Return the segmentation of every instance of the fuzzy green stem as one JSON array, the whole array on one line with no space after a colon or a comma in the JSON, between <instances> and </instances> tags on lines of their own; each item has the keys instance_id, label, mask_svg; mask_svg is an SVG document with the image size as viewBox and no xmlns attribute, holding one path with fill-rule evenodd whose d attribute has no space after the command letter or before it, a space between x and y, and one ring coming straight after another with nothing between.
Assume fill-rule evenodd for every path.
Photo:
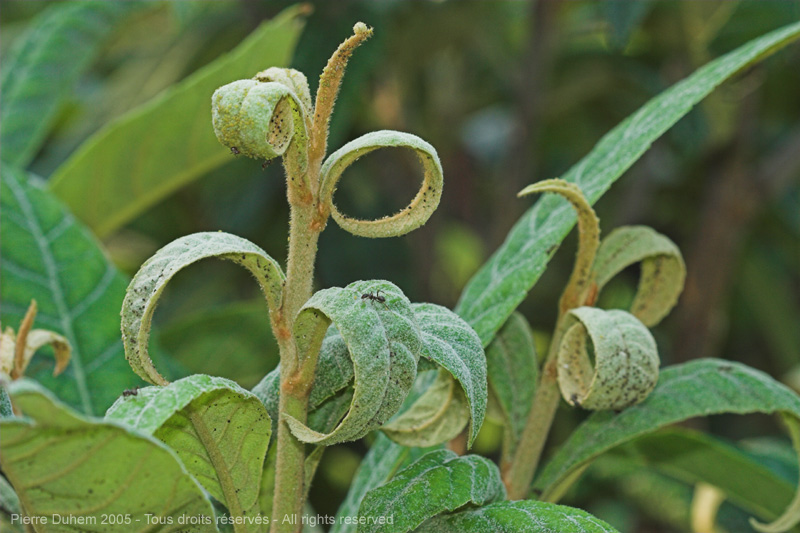
<instances>
[{"instance_id":1,"label":"fuzzy green stem","mask_svg":"<svg viewBox=\"0 0 800 533\"><path fill-rule=\"evenodd\" d=\"M313 124L309 140L308 167L304 176L295 176L291 174L295 167L284 165L287 172L287 195L291 208L290 229L286 279L284 284L281 307L272 320L280 351L281 368L275 487L274 488L272 533L299 532L302 528L300 519L306 495L305 445L294 437L285 420L286 414L305 424L308 416L308 400L313 382L317 354L299 354L292 334L295 317L312 293L313 272L319 234L324 229L328 214L319 208L319 173L326 150L329 120L343 76L345 67L353 49L372 34L361 22L354 29L355 35L346 40L332 56L322 74L316 100Z\"/></svg>"}]
</instances>

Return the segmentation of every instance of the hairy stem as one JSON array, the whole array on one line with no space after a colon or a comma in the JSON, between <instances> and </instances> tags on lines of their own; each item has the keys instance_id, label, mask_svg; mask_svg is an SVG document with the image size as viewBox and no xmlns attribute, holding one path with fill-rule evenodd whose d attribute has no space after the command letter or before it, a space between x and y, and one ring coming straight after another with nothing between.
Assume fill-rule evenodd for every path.
<instances>
[{"instance_id":1,"label":"hairy stem","mask_svg":"<svg viewBox=\"0 0 800 533\"><path fill-rule=\"evenodd\" d=\"M323 71L316 99L313 124L309 139L308 166L304 177L290 175L293 167L285 165L287 173L287 195L291 208L289 246L286 277L280 310L273 316L272 323L279 344L281 365L276 470L271 531L275 533L298 532L302 529L300 517L306 496L305 445L294 437L285 420L287 414L303 424L307 422L308 400L313 382L317 354L299 354L292 334L295 317L312 293L313 273L319 235L325 226L328 214L319 208L319 173L327 146L328 126L347 62L353 50L373 33L362 22L354 26L354 34L338 47Z\"/></svg>"}]
</instances>

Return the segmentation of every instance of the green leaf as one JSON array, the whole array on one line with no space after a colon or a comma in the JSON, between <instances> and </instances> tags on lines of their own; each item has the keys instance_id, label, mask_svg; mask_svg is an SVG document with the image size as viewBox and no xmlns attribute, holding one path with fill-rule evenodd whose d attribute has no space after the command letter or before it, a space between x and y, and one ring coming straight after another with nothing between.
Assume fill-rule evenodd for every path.
<instances>
[{"instance_id":1,"label":"green leaf","mask_svg":"<svg viewBox=\"0 0 800 533\"><path fill-rule=\"evenodd\" d=\"M354 394L350 410L338 427L329 433L321 433L310 428L301 422L287 415L287 422L295 436L304 442L328 445L360 438L370 431L381 426L398 411L413 384L422 345L420 333L409 301L396 286L386 281L357 281L344 288L334 287L317 292L303 305L295 321L293 333L302 365L307 368L315 368L316 358L330 323L334 324L345 342L354 367ZM372 300L361 295L378 292L385 301Z\"/></svg>"},{"instance_id":2,"label":"green leaf","mask_svg":"<svg viewBox=\"0 0 800 533\"><path fill-rule=\"evenodd\" d=\"M340 401L342 396L341 392L352 383L354 375L353 365L345 342L338 330L333 326L329 326L321 346L316 367L314 383L309 399L309 426L319 432L329 432L332 428L323 429L325 421L336 414L327 411L318 415L317 412L330 398L335 397ZM262 402L275 423L277 424L280 388L280 364L266 376L251 390Z\"/></svg>"},{"instance_id":3,"label":"green leaf","mask_svg":"<svg viewBox=\"0 0 800 533\"><path fill-rule=\"evenodd\" d=\"M468 531L472 533L518 533L524 531L540 533L618 533L610 525L582 510L561 505L529 500L520 501L504 501L452 514L447 514L436 517L423 524L416 532L421 533L446 533L460 531Z\"/></svg>"},{"instance_id":4,"label":"green leaf","mask_svg":"<svg viewBox=\"0 0 800 533\"><path fill-rule=\"evenodd\" d=\"M358 510L366 493L388 482L395 474L399 470L409 465L431 450L429 449L407 447L396 444L383 434L378 433L374 442L358 468L345 499L338 510L335 522L329 533L355 533L358 524L352 519L358 515Z\"/></svg>"},{"instance_id":5,"label":"green leaf","mask_svg":"<svg viewBox=\"0 0 800 533\"><path fill-rule=\"evenodd\" d=\"M559 388L566 402L591 410L623 409L643 401L654 388L658 380L659 358L655 341L647 328L635 317L626 311L616 310L607 311L591 307L580 307L569 312L566 317L565 332L559 347L557 364ZM590 337L593 347L591 359L587 348L587 341Z\"/></svg>"},{"instance_id":6,"label":"green leaf","mask_svg":"<svg viewBox=\"0 0 800 533\"><path fill-rule=\"evenodd\" d=\"M563 176L566 181L577 183L591 203L598 200L611 184L638 160L651 144L721 83L742 70L800 37L800 22L777 30L752 41L706 65L687 78L653 99L603 137L591 152ZM486 345L542 274L549 259L575 222L576 216L568 203L562 199L549 195L540 200L522 216L511 231L503 244L467 285L455 310L472 326Z\"/></svg>"},{"instance_id":7,"label":"green leaf","mask_svg":"<svg viewBox=\"0 0 800 533\"><path fill-rule=\"evenodd\" d=\"M470 326L449 309L434 304L422 303L412 305L416 320L420 327L423 344L422 355L449 373L460 385L463 390L462 395L444 375L407 411L389 425L394 436L401 431L410 437L406 430L417 427L421 435L427 433L419 442L407 439L399 443L407 445L429 446L449 440L457 435L469 419L470 425L468 443L469 447L483 424L488 394L487 390L486 359L480 340ZM440 407L450 404L449 416L441 417L432 413L443 414L442 409L436 409L437 398L441 400ZM433 424L422 430L419 424L426 425L426 421L439 420L439 424ZM462 417L465 397L468 404L467 418ZM439 441L433 435L440 437L449 436Z\"/></svg>"},{"instance_id":8,"label":"green leaf","mask_svg":"<svg viewBox=\"0 0 800 533\"><path fill-rule=\"evenodd\" d=\"M289 175L307 177L305 173L308 162L308 146L310 122L310 110L306 108L300 96L295 93L293 85L271 80L275 76L267 76L264 72L253 79L239 80L225 85L216 90L212 96L212 113L214 130L219 142L233 151L252 158L270 160L282 155ZM307 88L305 76L297 71L274 68L270 71L290 71Z\"/></svg>"},{"instance_id":9,"label":"green leaf","mask_svg":"<svg viewBox=\"0 0 800 533\"><path fill-rule=\"evenodd\" d=\"M21 509L19 499L15 491L4 476L0 476L0 512L6 512L10 514L21 514Z\"/></svg>"},{"instance_id":10,"label":"green leaf","mask_svg":"<svg viewBox=\"0 0 800 533\"><path fill-rule=\"evenodd\" d=\"M683 288L686 274L686 268L679 249L670 239L645 226L627 226L614 229L601 243L593 267L595 273L598 292L617 274L629 266L641 262L641 275L638 290L629 311L646 326L651 327L657 324L674 307Z\"/></svg>"},{"instance_id":11,"label":"green leaf","mask_svg":"<svg viewBox=\"0 0 800 533\"><path fill-rule=\"evenodd\" d=\"M502 457L509 460L513 455L526 423L532 405L539 373L539 366L532 331L526 319L519 312L513 312L486 350L488 381L492 397L498 405L504 427L503 448Z\"/></svg>"},{"instance_id":12,"label":"green leaf","mask_svg":"<svg viewBox=\"0 0 800 533\"><path fill-rule=\"evenodd\" d=\"M203 517L208 523L193 526L193 531L216 531L212 506L199 485L183 466L175 453L156 439L115 423L82 417L54 399L51 394L29 380L18 380L11 385L11 395L15 404L27 417L0 420L0 465L17 491L27 516L50 518L54 515L93 518L99 525L103 514L131 515L131 524L103 525L102 531L129 531L147 524L146 514L153 514L153 520L172 520L176 525L180 516ZM65 531L61 528L45 526L42 531Z\"/></svg>"},{"instance_id":13,"label":"green leaf","mask_svg":"<svg viewBox=\"0 0 800 533\"><path fill-rule=\"evenodd\" d=\"M672 428L640 437L626 445L618 447L611 453L626 458L638 468L650 468L691 485L701 482L705 482L723 491L733 503L765 520L772 520L778 517L791 501L794 491L792 483L761 464L748 454L736 447L710 436L683 428Z\"/></svg>"},{"instance_id":14,"label":"green leaf","mask_svg":"<svg viewBox=\"0 0 800 533\"><path fill-rule=\"evenodd\" d=\"M369 133L350 142L330 155L324 162L320 171L320 203L327 208L338 225L352 234L365 237L390 237L403 235L425 224L438 206L441 197L443 184L443 173L436 149L425 141L411 134L395 131L383 130ZM400 147L412 149L417 155L423 168L423 182L417 194L406 208L394 215L371 221L354 219L340 213L333 202L333 196L342 173L347 167L363 156L377 149L387 147Z\"/></svg>"},{"instance_id":15,"label":"green leaf","mask_svg":"<svg viewBox=\"0 0 800 533\"><path fill-rule=\"evenodd\" d=\"M232 261L248 269L254 276L265 296L271 313L276 312L280 305L284 275L279 265L261 249L249 241L233 235L221 232L205 232L186 236L169 243L144 263L129 285L122 306L122 336L125 349L125 355L134 371L147 381L165 386L167 382L154 367L148 353L148 346L152 317L159 298L170 279L180 270L200 260L213 257Z\"/></svg>"},{"instance_id":16,"label":"green leaf","mask_svg":"<svg viewBox=\"0 0 800 533\"><path fill-rule=\"evenodd\" d=\"M3 125L0 135L0 143L3 147L3 161L23 167L27 166L36 154L52 125L64 100L72 91L76 83L98 53L107 38L127 14L146 5L139 2L65 2L53 5L39 14L30 24L24 35L20 36L8 56L3 62L1 87L3 104L0 119Z\"/></svg>"},{"instance_id":17,"label":"green leaf","mask_svg":"<svg viewBox=\"0 0 800 533\"><path fill-rule=\"evenodd\" d=\"M476 455L460 456L449 450L436 450L428 453L393 477L389 482L366 493L359 509L359 519L366 519L366 524L358 528L359 533L381 532L402 533L415 529L428 519L445 512L453 511L467 505L482 505L504 499L506 495L497 467L487 459Z\"/></svg>"},{"instance_id":18,"label":"green leaf","mask_svg":"<svg viewBox=\"0 0 800 533\"><path fill-rule=\"evenodd\" d=\"M165 387L149 387L138 390L136 395L120 397L106 414L106 419L120 422L159 439L175 451L191 473L213 497L227 506L233 516L253 516L259 513L258 500L260 481L271 433L271 419L257 397L227 379L204 375L193 375L177 381Z\"/></svg>"},{"instance_id":19,"label":"green leaf","mask_svg":"<svg viewBox=\"0 0 800 533\"><path fill-rule=\"evenodd\" d=\"M302 8L294 7L283 12L272 20L264 23L234 50L203 68L147 103L127 113L101 129L82 145L55 173L50 187L69 207L73 213L101 237L108 235L182 186L224 164L233 155L218 144L208 119L209 102L212 94L218 87L233 80L251 77L265 66L287 64L303 25L300 15Z\"/></svg>"},{"instance_id":20,"label":"green leaf","mask_svg":"<svg viewBox=\"0 0 800 533\"><path fill-rule=\"evenodd\" d=\"M613 448L673 423L695 417L724 413L782 413L800 418L800 397L789 389L761 372L738 363L711 359L702 359L665 369L661 374L659 384L644 402L617 413L609 411L596 412L580 425L560 448L535 481L533 486L543 491L542 500L557 501L594 458Z\"/></svg>"},{"instance_id":21,"label":"green leaf","mask_svg":"<svg viewBox=\"0 0 800 533\"><path fill-rule=\"evenodd\" d=\"M448 372L441 370L436 373L436 379L411 406L380 429L394 441L405 446L431 446L447 442L457 436L464 430L471 418L469 404L463 390Z\"/></svg>"},{"instance_id":22,"label":"green leaf","mask_svg":"<svg viewBox=\"0 0 800 533\"><path fill-rule=\"evenodd\" d=\"M35 324L41 328L57 331L68 339L72 347L71 360L64 373L54 379L51 367L44 368L34 361L27 373L54 392L63 401L87 414L103 413L121 391L141 383L125 364L119 332L119 311L124 295L126 280L108 260L96 241L82 224L78 223L52 195L30 183L24 173L8 165L3 165L0 196L0 270L3 282L0 286L1 317L3 324L19 324L32 299L37 300L38 310Z\"/></svg>"}]
</instances>

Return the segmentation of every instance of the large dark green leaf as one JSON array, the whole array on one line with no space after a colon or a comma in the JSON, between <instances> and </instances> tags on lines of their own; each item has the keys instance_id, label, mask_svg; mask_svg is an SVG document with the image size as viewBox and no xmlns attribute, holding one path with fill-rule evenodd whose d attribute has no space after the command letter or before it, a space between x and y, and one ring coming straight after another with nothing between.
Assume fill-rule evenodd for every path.
<instances>
[{"instance_id":1,"label":"large dark green leaf","mask_svg":"<svg viewBox=\"0 0 800 533\"><path fill-rule=\"evenodd\" d=\"M428 519L440 514L454 511L466 505L482 505L505 499L506 493L496 466L488 459L475 455L460 456L449 450L435 450L423 456L393 477L389 482L366 493L359 509L359 518L365 519L366 524L359 527L358 532L381 532L402 533L413 530Z\"/></svg>"},{"instance_id":2,"label":"large dark green leaf","mask_svg":"<svg viewBox=\"0 0 800 533\"><path fill-rule=\"evenodd\" d=\"M653 99L607 134L586 157L564 174L563 179L578 184L592 204L648 149L653 142L720 84L741 70L800 37L800 22L777 30L752 41L701 68L693 74ZM502 245L467 285L455 310L474 328L486 346L542 274L550 257L575 223L576 217L568 202L553 195L547 195L539 200L516 224Z\"/></svg>"},{"instance_id":3,"label":"large dark green leaf","mask_svg":"<svg viewBox=\"0 0 800 533\"><path fill-rule=\"evenodd\" d=\"M357 529L357 522L351 520L358 515L358 510L366 493L386 483L394 476L396 472L412 463L432 449L415 448L398 445L382 434L378 433L375 441L361 463L351 484L346 498L338 510L335 523L329 533L354 533Z\"/></svg>"},{"instance_id":4,"label":"large dark green leaf","mask_svg":"<svg viewBox=\"0 0 800 533\"><path fill-rule=\"evenodd\" d=\"M523 532L546 533L617 533L614 528L586 512L576 508L529 500L520 501L501 501L489 505L452 514L440 515L423 524L417 531L421 533L441 533L460 532L481 533L516 533Z\"/></svg>"},{"instance_id":5,"label":"large dark green leaf","mask_svg":"<svg viewBox=\"0 0 800 533\"><path fill-rule=\"evenodd\" d=\"M117 119L96 133L55 172L50 188L70 207L73 213L101 237L109 234L180 187L219 166L232 157L230 152L219 144L210 123L212 93L220 86L237 79L250 78L265 67L287 65L303 25L299 15L301 8L290 8L257 29L232 52L218 59L149 102Z\"/></svg>"},{"instance_id":6,"label":"large dark green leaf","mask_svg":"<svg viewBox=\"0 0 800 533\"><path fill-rule=\"evenodd\" d=\"M108 36L124 16L134 9L144 6L144 2L64 2L55 4L37 16L17 42L3 63L1 84L3 105L0 114L2 125L0 136L4 161L23 167L27 165L35 155L50 128L65 97L72 91L77 80L89 65Z\"/></svg>"},{"instance_id":7,"label":"large dark green leaf","mask_svg":"<svg viewBox=\"0 0 800 533\"><path fill-rule=\"evenodd\" d=\"M65 372L56 378L51 376L52 367L43 368L34 360L27 373L55 392L60 399L87 414L102 414L122 390L141 383L125 362L121 340L119 312L125 294L126 280L107 259L87 229L75 220L51 194L31 184L25 174L5 164L2 170L2 191L0 195L0 267L3 282L0 286L2 322L15 327L23 317L31 299L36 299L39 311L36 320L37 327L53 330L65 336L72 344L72 358Z\"/></svg>"},{"instance_id":8,"label":"large dark green leaf","mask_svg":"<svg viewBox=\"0 0 800 533\"><path fill-rule=\"evenodd\" d=\"M50 524L37 527L37 531L141 531L148 527L147 513L162 524L171 521L176 527L181 516L204 518L206 523L192 526L192 531L216 531L212 507L197 481L188 473L175 453L156 439L121 425L83 417L70 410L30 380L20 380L11 385L12 400L26 417L0 420L0 465L22 499L26 515L34 517L46 517ZM95 525L65 526L51 523L53 516L92 518ZM102 515L130 515L130 523L103 524Z\"/></svg>"},{"instance_id":9,"label":"large dark green leaf","mask_svg":"<svg viewBox=\"0 0 800 533\"><path fill-rule=\"evenodd\" d=\"M695 417L724 413L783 413L796 418L800 416L800 397L789 389L761 372L738 363L711 359L701 359L663 370L658 386L644 402L616 413L610 411L596 412L580 425L547 465L535 482L535 487L543 491L542 499L553 501L558 499L568 487L594 458L613 448L673 423Z\"/></svg>"}]
</instances>

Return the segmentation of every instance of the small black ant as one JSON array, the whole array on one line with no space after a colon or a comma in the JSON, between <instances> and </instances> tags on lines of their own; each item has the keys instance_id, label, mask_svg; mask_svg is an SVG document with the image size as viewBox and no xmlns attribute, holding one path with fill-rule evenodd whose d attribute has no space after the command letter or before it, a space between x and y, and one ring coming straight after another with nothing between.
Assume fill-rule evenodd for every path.
<instances>
[{"instance_id":1,"label":"small black ant","mask_svg":"<svg viewBox=\"0 0 800 533\"><path fill-rule=\"evenodd\" d=\"M124 397L137 396L140 387L137 386L136 388L124 390L122 394L123 396Z\"/></svg>"},{"instance_id":2,"label":"small black ant","mask_svg":"<svg viewBox=\"0 0 800 533\"><path fill-rule=\"evenodd\" d=\"M375 293L371 292L365 293L361 295L361 299L363 300L367 299L372 301L376 301L383 304L385 308L389 309L386 305L386 298L379 294L383 291L379 288Z\"/></svg>"},{"instance_id":3,"label":"small black ant","mask_svg":"<svg viewBox=\"0 0 800 533\"><path fill-rule=\"evenodd\" d=\"M270 159L272 160L266 160L263 162L261 166L262 170L264 170L270 165L273 163L274 159Z\"/></svg>"},{"instance_id":4,"label":"small black ant","mask_svg":"<svg viewBox=\"0 0 800 533\"><path fill-rule=\"evenodd\" d=\"M241 153L238 148L234 146L235 147L230 147L230 149L231 153L235 156L237 156Z\"/></svg>"}]
</instances>

